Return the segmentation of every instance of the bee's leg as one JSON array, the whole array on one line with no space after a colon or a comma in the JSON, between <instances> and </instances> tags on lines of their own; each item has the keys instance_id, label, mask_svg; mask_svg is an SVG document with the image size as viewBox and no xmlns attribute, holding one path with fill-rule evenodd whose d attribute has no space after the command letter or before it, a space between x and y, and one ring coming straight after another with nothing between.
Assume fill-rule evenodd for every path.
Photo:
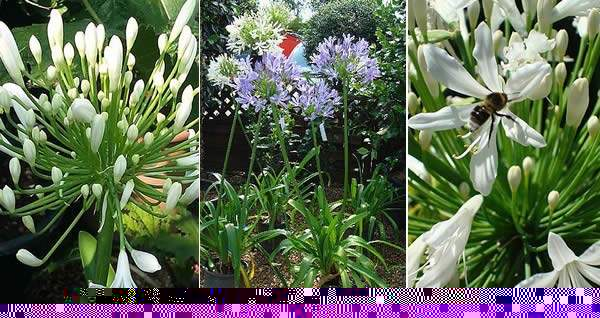
<instances>
[{"instance_id":1,"label":"bee's leg","mask_svg":"<svg viewBox=\"0 0 600 318\"><path fill-rule=\"evenodd\" d=\"M491 124L489 133L488 137L488 141L487 145L488 147L491 141L493 129L494 129L495 113L492 113L491 116Z\"/></svg>"},{"instance_id":2,"label":"bee's leg","mask_svg":"<svg viewBox=\"0 0 600 318\"><path fill-rule=\"evenodd\" d=\"M496 115L500 117L507 118L512 121L516 124L517 124L516 120L511 116L510 115L502 114L496 112L495 115Z\"/></svg>"}]
</instances>

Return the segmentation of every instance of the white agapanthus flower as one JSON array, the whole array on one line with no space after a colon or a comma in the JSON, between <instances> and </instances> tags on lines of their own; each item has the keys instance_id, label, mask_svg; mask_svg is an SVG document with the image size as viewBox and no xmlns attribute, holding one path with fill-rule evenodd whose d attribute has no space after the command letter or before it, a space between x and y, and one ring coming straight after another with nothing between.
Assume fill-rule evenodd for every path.
<instances>
[{"instance_id":1,"label":"white agapanthus flower","mask_svg":"<svg viewBox=\"0 0 600 318\"><path fill-rule=\"evenodd\" d=\"M483 196L477 194L463 204L454 216L447 220L437 223L428 231L419 236L407 249L407 286L421 288L438 288L446 286L452 279L456 275L458 263L462 255L469 237L474 216L477 213L483 202ZM427 259L425 264L421 266L421 261L424 255ZM421 271L423 275L417 277Z\"/></svg>"},{"instance_id":2,"label":"white agapanthus flower","mask_svg":"<svg viewBox=\"0 0 600 318\"><path fill-rule=\"evenodd\" d=\"M278 46L284 40L283 29L278 25L273 23L267 16L259 14L246 14L234 19L233 23L227 26L226 29L229 33L227 47L231 51L237 54L243 53L251 50L256 51L260 56L267 52L280 52L282 49Z\"/></svg>"},{"instance_id":3,"label":"white agapanthus flower","mask_svg":"<svg viewBox=\"0 0 600 318\"><path fill-rule=\"evenodd\" d=\"M229 86L233 84L233 79L248 70L248 64L243 61L238 60L226 54L221 54L216 58L211 61L208 68L207 77L209 81L215 85L220 87Z\"/></svg>"},{"instance_id":4,"label":"white agapanthus flower","mask_svg":"<svg viewBox=\"0 0 600 318\"><path fill-rule=\"evenodd\" d=\"M551 51L555 46L555 39L550 40L546 35L537 31L533 30L524 41L519 36L511 37L511 40L508 46L504 48L504 57L507 62L502 64L505 71L515 72L520 68L527 65L537 63L545 63L546 59L541 54Z\"/></svg>"},{"instance_id":5,"label":"white agapanthus flower","mask_svg":"<svg viewBox=\"0 0 600 318\"><path fill-rule=\"evenodd\" d=\"M134 281L131 275L130 265L126 251L122 248L119 253L117 263L117 267L113 281L110 286L112 288L138 288Z\"/></svg>"},{"instance_id":6,"label":"white agapanthus flower","mask_svg":"<svg viewBox=\"0 0 600 318\"><path fill-rule=\"evenodd\" d=\"M548 236L548 254L552 262L553 270L547 273L539 273L519 283L516 288L549 288L553 287L566 288L587 288L592 287L588 280L600 286L600 268L594 267L600 265L600 242L597 242L591 246L579 256L576 256L572 250L568 247L562 237L554 233L550 232Z\"/></svg>"},{"instance_id":7,"label":"white agapanthus flower","mask_svg":"<svg viewBox=\"0 0 600 318\"><path fill-rule=\"evenodd\" d=\"M431 44L424 45L424 53L428 71L436 80L455 92L474 97L480 100L484 100L493 93L498 93L506 98L508 104L528 99L537 99L542 98L547 85L540 85L544 80L548 82L551 67L546 63L540 62L524 66L512 73L506 84L499 73L499 68L495 57L490 29L485 23L481 23L475 32L476 43L473 55L477 63L478 72L486 86L482 85L469 74L462 64L443 50ZM472 142L464 153L456 158L461 158L473 150L470 166L470 176L474 188L484 195L488 195L491 191L494 182L497 175L498 155L496 144L497 127L501 121L507 136L517 142L525 146L544 147L546 143L543 137L526 123L509 110L508 105L493 115L479 127L471 127L473 131L464 137L472 137ZM453 129L459 128L471 123L470 115L476 107L481 106L481 101L474 104L461 107L447 106L434 113L421 113L409 119L408 126L414 129L421 130L428 129L434 131Z\"/></svg>"},{"instance_id":8,"label":"white agapanthus flower","mask_svg":"<svg viewBox=\"0 0 600 318\"><path fill-rule=\"evenodd\" d=\"M448 24L457 23L461 18L464 15L463 10L469 6L474 2L479 0L429 0L430 7L434 9L444 21Z\"/></svg>"}]
</instances>

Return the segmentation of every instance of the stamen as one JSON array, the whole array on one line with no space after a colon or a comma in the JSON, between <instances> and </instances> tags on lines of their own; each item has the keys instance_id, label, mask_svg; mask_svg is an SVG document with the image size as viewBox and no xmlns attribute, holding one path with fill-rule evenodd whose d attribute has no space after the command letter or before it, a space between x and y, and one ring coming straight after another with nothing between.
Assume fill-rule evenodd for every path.
<instances>
[{"instance_id":1,"label":"stamen","mask_svg":"<svg viewBox=\"0 0 600 318\"><path fill-rule=\"evenodd\" d=\"M478 136L467 148L462 154L458 155L453 155L453 158L458 160L463 158L469 153L473 151L477 146L481 138L481 136Z\"/></svg>"}]
</instances>

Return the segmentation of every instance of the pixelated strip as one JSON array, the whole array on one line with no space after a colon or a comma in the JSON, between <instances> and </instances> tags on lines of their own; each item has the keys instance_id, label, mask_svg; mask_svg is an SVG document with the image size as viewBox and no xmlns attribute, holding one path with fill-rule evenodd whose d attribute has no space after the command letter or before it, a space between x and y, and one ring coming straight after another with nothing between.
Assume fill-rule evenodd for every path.
<instances>
[{"instance_id":1,"label":"pixelated strip","mask_svg":"<svg viewBox=\"0 0 600 318\"><path fill-rule=\"evenodd\" d=\"M167 317L172 318L215 317L266 318L314 318L337 317L360 318L384 318L388 317L411 318L427 318L431 317L452 318L471 318L488 317L492 318L519 317L539 318L546 317L563 317L567 318L586 317L600 317L600 305L594 304L557 304L340 304L221 304L217 305L203 304L158 304L154 305L76 304L26 305L0 305L0 317L54 317L65 318L69 317L150 318Z\"/></svg>"}]
</instances>

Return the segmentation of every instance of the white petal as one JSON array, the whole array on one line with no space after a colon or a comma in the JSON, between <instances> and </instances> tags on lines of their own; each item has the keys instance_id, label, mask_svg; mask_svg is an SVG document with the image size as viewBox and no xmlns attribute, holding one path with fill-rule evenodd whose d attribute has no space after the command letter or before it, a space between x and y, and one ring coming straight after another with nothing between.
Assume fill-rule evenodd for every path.
<instances>
[{"instance_id":1,"label":"white petal","mask_svg":"<svg viewBox=\"0 0 600 318\"><path fill-rule=\"evenodd\" d=\"M578 259L577 257L573 252L566 244L564 240L558 235L552 232L550 232L548 236L548 253L553 265L555 270L561 270L568 264Z\"/></svg>"},{"instance_id":2,"label":"white petal","mask_svg":"<svg viewBox=\"0 0 600 318\"><path fill-rule=\"evenodd\" d=\"M499 6L494 5L492 9L491 20L490 25L491 23L491 30L495 31L499 29L500 25L504 22L505 18L506 18L503 11L501 10Z\"/></svg>"},{"instance_id":3,"label":"white petal","mask_svg":"<svg viewBox=\"0 0 600 318\"><path fill-rule=\"evenodd\" d=\"M131 249L130 252L133 260L138 268L144 272L153 273L161 269L161 266L155 256L147 252Z\"/></svg>"},{"instance_id":4,"label":"white petal","mask_svg":"<svg viewBox=\"0 0 600 318\"><path fill-rule=\"evenodd\" d=\"M429 183L431 181L431 177L427 171L423 163L409 154L407 156L407 162L406 164L408 169L414 173L420 178L425 181Z\"/></svg>"},{"instance_id":5,"label":"white petal","mask_svg":"<svg viewBox=\"0 0 600 318\"><path fill-rule=\"evenodd\" d=\"M554 287L558 278L559 272L553 270L552 272L536 274L525 280L516 285L515 288L550 288Z\"/></svg>"},{"instance_id":6,"label":"white petal","mask_svg":"<svg viewBox=\"0 0 600 318\"><path fill-rule=\"evenodd\" d=\"M505 109L502 113L514 119L512 120L503 116L501 119L506 135L511 139L519 143L524 146L532 146L536 148L541 148L546 146L545 140L543 136L521 119L509 110Z\"/></svg>"},{"instance_id":7,"label":"white petal","mask_svg":"<svg viewBox=\"0 0 600 318\"><path fill-rule=\"evenodd\" d=\"M420 113L410 118L407 123L410 128L418 130L426 130L436 131L460 128L469 122L470 113L476 105L472 104L473 105L459 106L447 106L433 113Z\"/></svg>"},{"instance_id":8,"label":"white petal","mask_svg":"<svg viewBox=\"0 0 600 318\"><path fill-rule=\"evenodd\" d=\"M470 176L474 189L478 191L485 196L489 195L490 193L497 175L498 159L498 155L496 141L497 127L498 119L495 120L492 133L490 138L488 131L482 129L482 133L485 132L487 136L482 136L482 144L477 153L472 156L470 163Z\"/></svg>"},{"instance_id":9,"label":"white petal","mask_svg":"<svg viewBox=\"0 0 600 318\"><path fill-rule=\"evenodd\" d=\"M89 283L88 288L92 288L96 289L101 288L105 288L107 287L99 284L94 283L91 281L89 281Z\"/></svg>"},{"instance_id":10,"label":"white petal","mask_svg":"<svg viewBox=\"0 0 600 318\"><path fill-rule=\"evenodd\" d=\"M589 265L595 266L600 265L600 241L598 241L585 250L585 252L578 257L580 261Z\"/></svg>"},{"instance_id":11,"label":"white petal","mask_svg":"<svg viewBox=\"0 0 600 318\"><path fill-rule=\"evenodd\" d=\"M446 86L447 88L465 95L477 97L483 99L491 93L489 90L476 81L458 61L447 53L446 51L428 43L427 45L423 48L428 70L435 79Z\"/></svg>"},{"instance_id":12,"label":"white petal","mask_svg":"<svg viewBox=\"0 0 600 318\"><path fill-rule=\"evenodd\" d=\"M567 265L566 269L572 283L572 287L577 288L588 288L592 287L586 279L580 273L576 262Z\"/></svg>"},{"instance_id":13,"label":"white petal","mask_svg":"<svg viewBox=\"0 0 600 318\"><path fill-rule=\"evenodd\" d=\"M600 269L591 266L583 263L581 262L577 262L577 268L581 274L582 274L588 279L598 285L600 285Z\"/></svg>"},{"instance_id":14,"label":"white petal","mask_svg":"<svg viewBox=\"0 0 600 318\"><path fill-rule=\"evenodd\" d=\"M551 72L551 68L549 64L545 62L536 62L538 63L529 64L522 67L512 74L507 83L505 89L505 93L507 94L510 101L519 101L528 98L536 93L539 83L543 80L545 76Z\"/></svg>"},{"instance_id":15,"label":"white petal","mask_svg":"<svg viewBox=\"0 0 600 318\"><path fill-rule=\"evenodd\" d=\"M563 0L558 3L552 10L552 22L555 22L569 16L582 16L587 15L589 9L600 7L600 0Z\"/></svg>"},{"instance_id":16,"label":"white petal","mask_svg":"<svg viewBox=\"0 0 600 318\"><path fill-rule=\"evenodd\" d=\"M527 32L525 26L525 21L523 17L519 11L517 6L514 0L497 0L493 1L504 11L505 16L509 19L511 26L521 34L526 34Z\"/></svg>"},{"instance_id":17,"label":"white petal","mask_svg":"<svg viewBox=\"0 0 600 318\"><path fill-rule=\"evenodd\" d=\"M132 278L129 265L127 254L125 250L121 250L118 257L117 268L114 279L110 287L113 288L135 288L137 287L135 283Z\"/></svg>"},{"instance_id":18,"label":"white petal","mask_svg":"<svg viewBox=\"0 0 600 318\"><path fill-rule=\"evenodd\" d=\"M44 262L44 261L40 259L27 250L25 249L19 249L16 255L17 259L22 263L29 266L33 267L37 267L41 266Z\"/></svg>"},{"instance_id":19,"label":"white petal","mask_svg":"<svg viewBox=\"0 0 600 318\"><path fill-rule=\"evenodd\" d=\"M568 273L566 269L564 270L559 271L559 275L557 287L560 288L571 288L574 286L571 284L571 280Z\"/></svg>"},{"instance_id":20,"label":"white petal","mask_svg":"<svg viewBox=\"0 0 600 318\"><path fill-rule=\"evenodd\" d=\"M406 267L407 279L407 285L409 288L413 287L416 278L420 263L422 257L424 253L427 246L423 241L422 237L420 235L408 248L406 252L406 259L407 263Z\"/></svg>"},{"instance_id":21,"label":"white petal","mask_svg":"<svg viewBox=\"0 0 600 318\"><path fill-rule=\"evenodd\" d=\"M493 41L490 29L486 23L482 22L475 31L475 47L473 53L473 55L477 63L479 73L484 82L491 91L498 92L503 92L498 70L498 66L495 58Z\"/></svg>"},{"instance_id":22,"label":"white petal","mask_svg":"<svg viewBox=\"0 0 600 318\"><path fill-rule=\"evenodd\" d=\"M473 218L480 208L483 202L483 196L479 195L475 195L463 204L456 213L456 214L449 219L438 223L433 226L430 231L423 234L422 237L426 244L435 248L442 246L447 240L450 237L461 228L470 228Z\"/></svg>"}]
</instances>

